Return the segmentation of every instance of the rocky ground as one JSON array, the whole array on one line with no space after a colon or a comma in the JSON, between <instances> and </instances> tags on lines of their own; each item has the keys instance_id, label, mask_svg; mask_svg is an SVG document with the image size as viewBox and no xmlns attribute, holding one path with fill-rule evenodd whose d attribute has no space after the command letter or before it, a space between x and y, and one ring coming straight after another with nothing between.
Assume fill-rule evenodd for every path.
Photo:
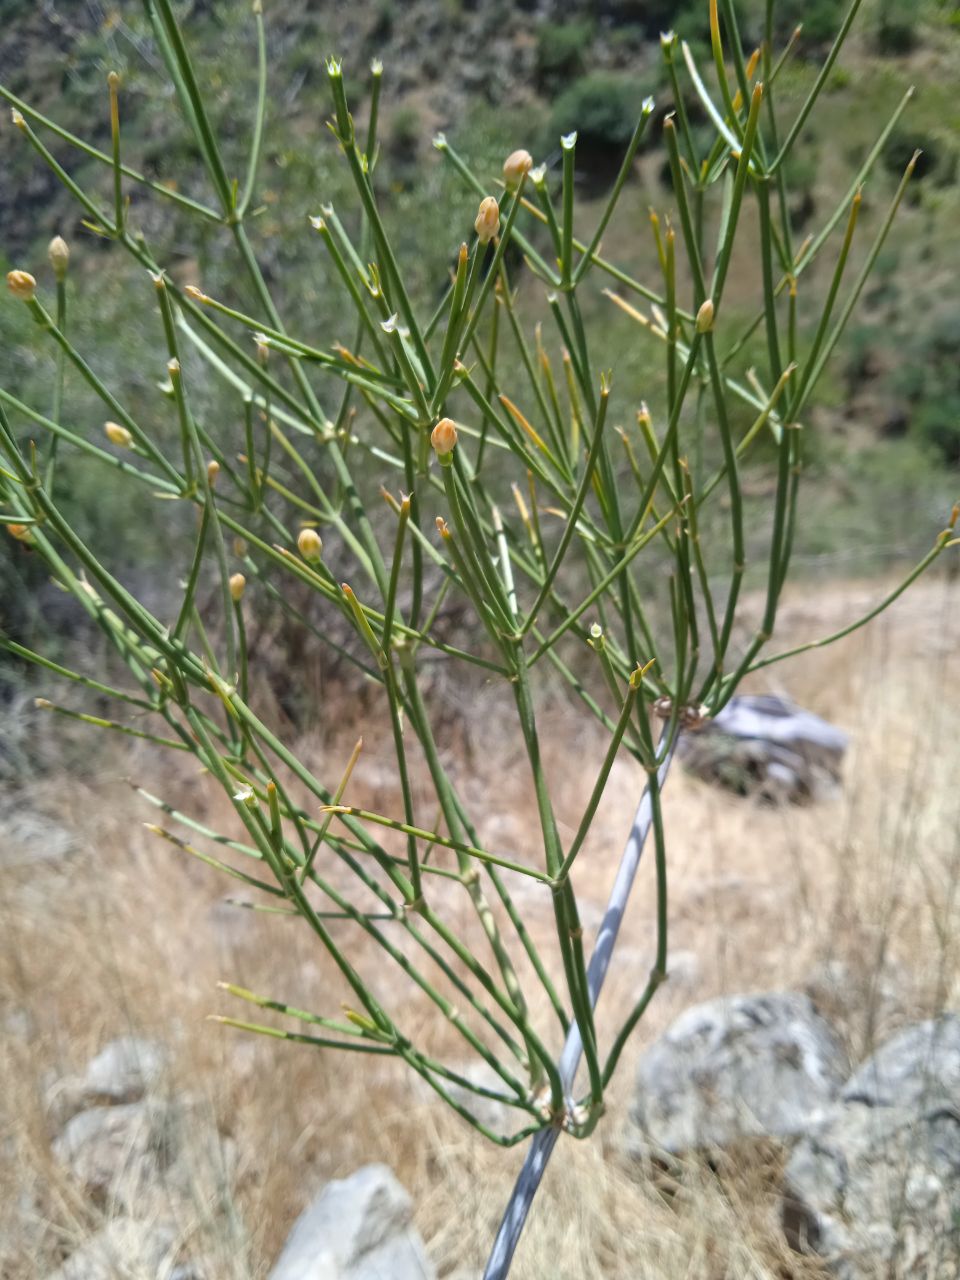
<instances>
[{"instance_id":1,"label":"rocky ground","mask_svg":"<svg viewBox=\"0 0 960 1280\"><path fill-rule=\"evenodd\" d=\"M790 695L849 737L833 787L799 805L739 794L677 770L666 791L671 887L671 976L644 1020L610 1092L608 1115L590 1142L561 1144L515 1265L518 1278L598 1276L613 1280L869 1277L951 1280L956 1273L960 971L956 930L960 859L956 789L956 582L927 581L873 629L790 667ZM0 1273L13 1279L93 1280L127 1271L131 1280L286 1278L306 1237L312 1254L333 1256L344 1280L368 1276L369 1253L439 1277L476 1279L521 1154L488 1147L390 1062L361 1070L327 1054L212 1026L205 1014L237 1011L215 988L224 977L307 1008L337 1006L336 978L305 934L283 920L234 906L243 895L143 829L157 811L131 791L124 775L217 824L226 819L200 777L172 772L144 747L96 758L53 736L27 705L8 721L0 813ZM524 773L493 738L497 709L485 703L464 719L465 788L494 847L522 850L532 838ZM577 888L590 941L641 781L626 766L615 770ZM599 1035L608 1039L651 967L652 877L641 877L599 1015ZM563 797L562 820L571 829L588 795L597 754L566 706L547 709L546 763ZM783 608L784 644L824 635L879 596L877 585L852 583L835 593L795 589ZM357 776L358 798L390 812L395 803L388 745L372 734ZM402 977L378 967L377 990L466 1074L459 1042L427 1027ZM362 724L329 725L301 747L318 768L335 765ZM538 938L550 937L550 904L529 893L522 906ZM753 692L785 692L771 679Z\"/></svg>"}]
</instances>

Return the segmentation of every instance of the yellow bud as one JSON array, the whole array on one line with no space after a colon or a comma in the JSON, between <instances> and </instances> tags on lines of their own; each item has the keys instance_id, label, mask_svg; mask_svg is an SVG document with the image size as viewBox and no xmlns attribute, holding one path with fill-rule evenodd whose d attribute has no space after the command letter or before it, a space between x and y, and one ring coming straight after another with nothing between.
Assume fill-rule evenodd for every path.
<instances>
[{"instance_id":1,"label":"yellow bud","mask_svg":"<svg viewBox=\"0 0 960 1280\"><path fill-rule=\"evenodd\" d=\"M245 576L240 573L235 573L229 577L229 589L232 600L237 603L241 600L245 590L246 582Z\"/></svg>"},{"instance_id":2,"label":"yellow bud","mask_svg":"<svg viewBox=\"0 0 960 1280\"><path fill-rule=\"evenodd\" d=\"M698 311L696 319L696 329L698 333L703 334L710 332L713 328L715 308L711 299L706 299L702 304Z\"/></svg>"},{"instance_id":3,"label":"yellow bud","mask_svg":"<svg viewBox=\"0 0 960 1280\"><path fill-rule=\"evenodd\" d=\"M322 540L314 528L302 528L298 536L297 543L300 553L305 560L316 562L321 559L322 551Z\"/></svg>"},{"instance_id":4,"label":"yellow bud","mask_svg":"<svg viewBox=\"0 0 960 1280\"><path fill-rule=\"evenodd\" d=\"M207 303L209 300L208 296L196 285L189 284L184 287L184 293L192 299L200 303Z\"/></svg>"},{"instance_id":5,"label":"yellow bud","mask_svg":"<svg viewBox=\"0 0 960 1280\"><path fill-rule=\"evenodd\" d=\"M221 468L219 463L215 460L210 460L207 465L207 473L208 483L212 486L214 485Z\"/></svg>"},{"instance_id":6,"label":"yellow bud","mask_svg":"<svg viewBox=\"0 0 960 1280\"><path fill-rule=\"evenodd\" d=\"M524 177L531 169L533 165L533 159L529 152L523 149L518 149L510 154L505 161L503 167L504 178L508 190L513 190L519 186Z\"/></svg>"},{"instance_id":7,"label":"yellow bud","mask_svg":"<svg viewBox=\"0 0 960 1280\"><path fill-rule=\"evenodd\" d=\"M12 523L6 525L6 529L9 535L23 543L28 545L32 543L32 537L30 527L20 524Z\"/></svg>"},{"instance_id":8,"label":"yellow bud","mask_svg":"<svg viewBox=\"0 0 960 1280\"><path fill-rule=\"evenodd\" d=\"M36 286L36 279L27 272L20 270L13 270L7 273L8 288L13 295L24 302L30 302L35 298Z\"/></svg>"},{"instance_id":9,"label":"yellow bud","mask_svg":"<svg viewBox=\"0 0 960 1280\"><path fill-rule=\"evenodd\" d=\"M476 232L481 243L486 244L498 234L500 225L498 201L493 197L485 197L480 204L478 214L474 224Z\"/></svg>"},{"instance_id":10,"label":"yellow bud","mask_svg":"<svg viewBox=\"0 0 960 1280\"><path fill-rule=\"evenodd\" d=\"M26 122L21 112L14 107L11 111L11 119L14 126L22 130L26 130Z\"/></svg>"},{"instance_id":11,"label":"yellow bud","mask_svg":"<svg viewBox=\"0 0 960 1280\"><path fill-rule=\"evenodd\" d=\"M123 426L111 421L107 421L104 426L105 433L110 442L119 447L126 448L131 448L133 443L133 438L129 430Z\"/></svg>"},{"instance_id":12,"label":"yellow bud","mask_svg":"<svg viewBox=\"0 0 960 1280\"><path fill-rule=\"evenodd\" d=\"M247 542L243 539L238 537L233 540L233 550L235 555L242 557L246 555L247 551Z\"/></svg>"},{"instance_id":13,"label":"yellow bud","mask_svg":"<svg viewBox=\"0 0 960 1280\"><path fill-rule=\"evenodd\" d=\"M458 435L455 423L450 418L443 418L437 423L431 434L431 445L439 456L450 455L457 443Z\"/></svg>"},{"instance_id":14,"label":"yellow bud","mask_svg":"<svg viewBox=\"0 0 960 1280\"><path fill-rule=\"evenodd\" d=\"M62 281L66 276L69 263L70 252L68 244L59 234L51 240L48 247L48 259L58 281Z\"/></svg>"}]
</instances>

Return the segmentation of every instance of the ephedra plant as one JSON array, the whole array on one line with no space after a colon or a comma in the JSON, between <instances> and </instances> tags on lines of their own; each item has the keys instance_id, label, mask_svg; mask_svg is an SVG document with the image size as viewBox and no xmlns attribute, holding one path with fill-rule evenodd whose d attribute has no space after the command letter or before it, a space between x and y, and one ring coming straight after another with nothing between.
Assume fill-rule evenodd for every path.
<instances>
[{"instance_id":1,"label":"ephedra plant","mask_svg":"<svg viewBox=\"0 0 960 1280\"><path fill-rule=\"evenodd\" d=\"M461 244L432 315L417 305L380 213L375 162L381 66L373 64L368 121L357 131L338 60L327 61L333 136L356 189L355 230L330 207L303 210L303 228L342 286L329 304L347 319L339 344L324 348L285 327L249 231L268 98L264 16L252 7L260 60L246 157L221 146L170 0L144 0L157 46L207 174L209 198L201 202L150 180L125 163L119 77L108 77L112 151L103 153L2 89L24 141L74 195L92 232L117 242L143 271L129 306L157 308L164 337L157 410L171 430L139 421L69 335L67 245L51 245L55 294L23 267L7 277L26 324L39 324L57 359L52 411L0 390L0 518L98 627L129 673L123 688L4 638L6 649L116 706L113 717L41 704L190 755L232 801L237 830L218 832L179 808L176 797L153 798L183 834L156 828L312 931L343 976L336 1007L308 1013L234 986L232 995L288 1017L282 1028L227 1017L220 1021L342 1052L399 1057L486 1139L504 1146L530 1142L528 1157L487 1266L488 1277L505 1276L533 1194L556 1141L590 1136L629 1037L667 973L668 855L660 799L677 733L717 714L748 674L791 655L768 650L792 556L811 399L887 236L912 174L911 160L870 244L852 255L864 184L908 101L900 102L833 213L810 239L794 244L785 171L857 12L855 0L805 100L790 120L775 105L778 76L791 50L773 48L771 3L761 48L745 52L731 0L710 3L713 65L697 67L688 47L666 34L661 45L675 110L661 126L673 197L636 235L651 236L660 272L644 282L604 255L601 243L655 111L647 100L603 210L588 236L577 235L576 134L560 139L557 173L514 150L498 175L475 174L442 135L434 147L478 199L475 223L450 229ZM264 719L253 694L245 617L254 600L353 663L372 690L365 730L392 740L399 809L377 814L349 804L352 757L335 776L320 776ZM540 830L539 847L509 856L488 848L440 749L424 675L427 659L501 683L516 711L508 727L527 759ZM102 465L107 495L129 485L161 535L172 503L197 512L193 552L159 569L186 583L174 614L158 617L121 578L115 545L93 545L65 515L59 468L69 450ZM538 737L538 704L551 683L565 685L606 735L606 751L573 840L562 840ZM579 858L619 754L640 762L647 780L595 948L588 956L577 907ZM657 893L655 962L644 990L609 1044L598 1039L593 1016L645 839L651 829ZM169 201L232 247L237 267L224 297L174 283L136 216L148 199ZM426 1051L384 994L383 967L396 965L456 1036L499 1083L485 1085ZM664 363L649 404L617 404L617 373L606 361L604 329L616 306ZM760 441L777 459L762 561L748 565L741 468ZM746 236L757 270L753 318L734 324L725 308L735 244ZM556 927L550 948L534 940L516 887L524 876L550 894ZM870 621L955 542L956 507L937 542L894 592L823 645ZM748 568L766 583L758 629L744 627L740 594ZM796 311L814 262L828 258L817 314L801 327ZM65 386L83 383L103 404L96 430L76 419ZM203 386L221 384L240 434L201 412ZM54 155L69 144L105 181L86 190ZM468 1098L501 1102L517 1119L505 1132L492 1131ZM466 607L468 624L452 637L437 622L446 601ZM639 570L652 564L670 592L654 609ZM751 342L760 354L749 379L734 377L735 358ZM694 94L712 134L690 128L684 93ZM207 578L218 583L214 609L199 606ZM459 927L465 902L476 924Z\"/></svg>"}]
</instances>

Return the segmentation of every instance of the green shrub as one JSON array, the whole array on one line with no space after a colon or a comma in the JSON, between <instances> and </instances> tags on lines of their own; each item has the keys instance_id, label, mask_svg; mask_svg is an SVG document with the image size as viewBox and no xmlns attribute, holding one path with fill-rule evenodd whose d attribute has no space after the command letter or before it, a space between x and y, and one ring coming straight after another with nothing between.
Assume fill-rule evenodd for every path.
<instances>
[{"instance_id":1,"label":"green shrub","mask_svg":"<svg viewBox=\"0 0 960 1280\"><path fill-rule=\"evenodd\" d=\"M594 11L612 31L633 28L642 30L650 40L657 40L661 32L680 29L680 24L690 14L695 14L700 21L706 24L707 6L699 0L602 0L593 7Z\"/></svg>"},{"instance_id":2,"label":"green shrub","mask_svg":"<svg viewBox=\"0 0 960 1280\"><path fill-rule=\"evenodd\" d=\"M386 152L392 160L401 165L409 166L416 161L422 135L422 124L419 112L414 106L402 106L390 115L387 126Z\"/></svg>"},{"instance_id":3,"label":"green shrub","mask_svg":"<svg viewBox=\"0 0 960 1280\"><path fill-rule=\"evenodd\" d=\"M888 173L895 178L899 178L916 150L920 152L915 164L914 175L917 180L930 180L931 185L938 187L950 186L955 180L957 172L957 154L950 143L939 136L898 125L892 133L884 153L883 162Z\"/></svg>"},{"instance_id":4,"label":"green shrub","mask_svg":"<svg viewBox=\"0 0 960 1280\"><path fill-rule=\"evenodd\" d=\"M582 168L595 184L612 179L634 130L647 91L636 76L615 72L597 71L582 77L556 98L550 117L544 152L556 147L559 137L576 131L578 139L578 151Z\"/></svg>"},{"instance_id":5,"label":"green shrub","mask_svg":"<svg viewBox=\"0 0 960 1280\"><path fill-rule=\"evenodd\" d=\"M781 44L789 39L797 26L802 28L798 42L798 51L807 56L818 56L831 44L839 29L848 6L847 0L781 0L773 6L773 27L775 39ZM765 3L750 0L745 11L746 29L743 37L757 46L763 39L765 23Z\"/></svg>"},{"instance_id":6,"label":"green shrub","mask_svg":"<svg viewBox=\"0 0 960 1280\"><path fill-rule=\"evenodd\" d=\"M890 380L894 394L900 396L909 406L910 432L921 444L932 447L947 462L953 465L960 464L960 364L957 354L960 349L960 307L934 313L921 327L915 328L898 349L897 366Z\"/></svg>"},{"instance_id":7,"label":"green shrub","mask_svg":"<svg viewBox=\"0 0 960 1280\"><path fill-rule=\"evenodd\" d=\"M594 23L589 18L562 24L546 22L538 28L536 60L536 74L538 87L544 92L553 95L585 73L587 65L587 57L594 34Z\"/></svg>"},{"instance_id":8,"label":"green shrub","mask_svg":"<svg viewBox=\"0 0 960 1280\"><path fill-rule=\"evenodd\" d=\"M900 56L910 53L918 43L917 21L918 15L917 4L907 0L881 0L876 26L875 39L877 50L886 56Z\"/></svg>"}]
</instances>

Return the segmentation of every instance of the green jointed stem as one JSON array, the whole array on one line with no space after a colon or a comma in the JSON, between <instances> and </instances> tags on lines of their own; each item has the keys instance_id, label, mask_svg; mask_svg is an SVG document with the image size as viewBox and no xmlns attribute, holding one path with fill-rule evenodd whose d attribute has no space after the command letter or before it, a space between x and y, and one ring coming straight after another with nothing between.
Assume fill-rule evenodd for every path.
<instances>
[{"instance_id":1,"label":"green jointed stem","mask_svg":"<svg viewBox=\"0 0 960 1280\"><path fill-rule=\"evenodd\" d=\"M113 157L93 146L48 118L18 97L5 87L0 84L0 96L25 117L41 125L76 150L106 165L113 166ZM219 222L221 217L216 211L191 198L172 190L162 183L147 178L138 171L126 165L120 164L121 173L150 190L208 221Z\"/></svg>"},{"instance_id":2,"label":"green jointed stem","mask_svg":"<svg viewBox=\"0 0 960 1280\"><path fill-rule=\"evenodd\" d=\"M154 704L124 691L102 683L54 662L50 659L14 641L0 631L0 648L37 666L43 668L101 694L130 704L143 710L155 710Z\"/></svg>"},{"instance_id":3,"label":"green jointed stem","mask_svg":"<svg viewBox=\"0 0 960 1280\"><path fill-rule=\"evenodd\" d=\"M529 866L439 834L356 807L336 804L325 810L339 816L346 815L392 829L464 854L479 861L501 867L546 883L552 883L551 875Z\"/></svg>"},{"instance_id":4,"label":"green jointed stem","mask_svg":"<svg viewBox=\"0 0 960 1280\"><path fill-rule=\"evenodd\" d=\"M367 1041L335 1039L331 1037L323 1037L288 1031L284 1029L244 1021L221 1015L208 1015L208 1021L265 1036L326 1048L333 1048L350 1052L396 1056L397 1051L394 1047Z\"/></svg>"},{"instance_id":5,"label":"green jointed stem","mask_svg":"<svg viewBox=\"0 0 960 1280\"><path fill-rule=\"evenodd\" d=\"M242 194L238 202L237 215L242 219L248 208L254 191L260 159L266 108L267 74L267 59L265 29L260 0L254 0L254 16L257 32L257 66L258 70L257 99L254 115L254 121L247 175Z\"/></svg>"},{"instance_id":6,"label":"green jointed stem","mask_svg":"<svg viewBox=\"0 0 960 1280\"><path fill-rule=\"evenodd\" d=\"M347 157L353 179L369 225L372 229L386 279L410 333L429 383L433 384L434 372L415 314L382 222L366 169L356 146L352 120L348 111L341 70L338 63L331 59L326 65L336 112L338 138Z\"/></svg>"},{"instance_id":7,"label":"green jointed stem","mask_svg":"<svg viewBox=\"0 0 960 1280\"><path fill-rule=\"evenodd\" d=\"M96 375L76 349L54 323L39 301L34 299L27 303L32 316L41 329L48 333L88 384L113 414L120 425L126 428L146 455L159 466L166 475L180 489L181 480L179 474L125 409Z\"/></svg>"},{"instance_id":8,"label":"green jointed stem","mask_svg":"<svg viewBox=\"0 0 960 1280\"><path fill-rule=\"evenodd\" d=\"M594 260L605 230L614 211L620 195L632 169L634 159L645 131L647 123L654 110L654 100L648 97L643 104L640 117L632 135L612 189L596 229L577 266L572 282L574 286L578 284Z\"/></svg>"},{"instance_id":9,"label":"green jointed stem","mask_svg":"<svg viewBox=\"0 0 960 1280\"><path fill-rule=\"evenodd\" d=\"M175 740L162 738L155 735L112 720L83 713L55 704L46 699L36 699L35 704L39 709L48 710L99 728L105 728L130 736L146 740L167 748L178 750L189 750L188 745Z\"/></svg>"},{"instance_id":10,"label":"green jointed stem","mask_svg":"<svg viewBox=\"0 0 960 1280\"><path fill-rule=\"evenodd\" d=\"M801 132L809 115L822 92L860 6L861 0L852 0L832 46L803 105L797 115L778 154L771 164L770 171L774 172L781 167Z\"/></svg>"},{"instance_id":11,"label":"green jointed stem","mask_svg":"<svg viewBox=\"0 0 960 1280\"><path fill-rule=\"evenodd\" d=\"M61 423L66 355L64 350L58 346L56 357L56 368L51 413L51 420L56 424ZM66 310L67 312L65 273L65 269L57 271L57 299L56 322L58 330L66 336ZM53 493L56 459L60 437L53 433L49 443L44 480L45 486L49 492Z\"/></svg>"},{"instance_id":12,"label":"green jointed stem","mask_svg":"<svg viewBox=\"0 0 960 1280\"><path fill-rule=\"evenodd\" d=\"M711 46L718 85L720 89L725 111L725 116L739 136L742 136L742 129L738 114L735 108L727 77L719 24L717 0L709 0L709 19Z\"/></svg>"},{"instance_id":13,"label":"green jointed stem","mask_svg":"<svg viewBox=\"0 0 960 1280\"><path fill-rule=\"evenodd\" d=\"M638 690L632 684L628 691L619 720L615 728L599 774L576 834L556 877L558 881L563 881L569 874L575 860L588 834L600 802L623 737L633 712L633 704Z\"/></svg>"},{"instance_id":14,"label":"green jointed stem","mask_svg":"<svg viewBox=\"0 0 960 1280\"><path fill-rule=\"evenodd\" d=\"M553 896L557 932L574 1016L581 1033L594 1101L600 1102L602 1095L592 1011L587 991L586 975L582 952L572 945L579 926L576 916L576 903L568 880L562 883L556 882L563 856L549 789L544 770L525 657L518 643L514 692L520 730L523 737L534 785L543 842L547 874L552 877L556 885Z\"/></svg>"},{"instance_id":15,"label":"green jointed stem","mask_svg":"<svg viewBox=\"0 0 960 1280\"><path fill-rule=\"evenodd\" d=\"M574 175L576 132L561 138L562 168L562 222L560 259L562 288L567 289L571 287L573 264Z\"/></svg>"},{"instance_id":16,"label":"green jointed stem","mask_svg":"<svg viewBox=\"0 0 960 1280\"><path fill-rule=\"evenodd\" d=\"M568 513L561 538L536 600L529 613L521 634L526 634L535 623L563 562L576 529L577 522L593 482L596 465L603 440L603 432L609 400L609 388L604 385L601 390L600 401L589 450L574 500Z\"/></svg>"},{"instance_id":17,"label":"green jointed stem","mask_svg":"<svg viewBox=\"0 0 960 1280\"><path fill-rule=\"evenodd\" d=\"M152 21L188 121L193 129L225 214L233 214L232 191L207 114L206 109L181 32L180 27L169 0L145 0L145 6Z\"/></svg>"},{"instance_id":18,"label":"green jointed stem","mask_svg":"<svg viewBox=\"0 0 960 1280\"><path fill-rule=\"evenodd\" d=\"M108 83L110 102L110 119L112 147L114 190L114 234L119 237L124 231L124 218L120 156L120 134L118 97L119 77L115 71L108 74Z\"/></svg>"}]
</instances>

